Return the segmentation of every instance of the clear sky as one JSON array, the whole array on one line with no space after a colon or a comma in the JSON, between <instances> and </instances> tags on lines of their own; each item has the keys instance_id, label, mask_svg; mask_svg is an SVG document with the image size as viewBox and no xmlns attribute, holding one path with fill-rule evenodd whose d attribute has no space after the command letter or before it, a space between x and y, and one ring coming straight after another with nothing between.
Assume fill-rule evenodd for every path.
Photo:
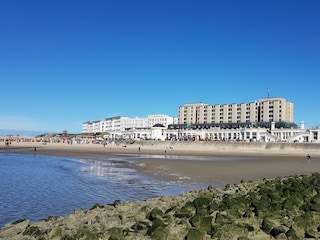
<instances>
[{"instance_id":1,"label":"clear sky","mask_svg":"<svg viewBox=\"0 0 320 240\"><path fill-rule=\"evenodd\" d=\"M72 133L81 132L81 123L91 120L98 120L119 115L130 117L145 117L149 114L166 114L177 117L178 107L187 103L202 102L209 104L224 104L251 102L267 96L269 91L271 97L282 97L295 104L295 123L299 124L303 119L307 127L320 125L320 0L270 0L119 0L115 1L101 0L60 0L51 1L35 0L2 0L0 4L0 82L1 94L0 129L16 129L61 132L65 129Z\"/></svg>"}]
</instances>

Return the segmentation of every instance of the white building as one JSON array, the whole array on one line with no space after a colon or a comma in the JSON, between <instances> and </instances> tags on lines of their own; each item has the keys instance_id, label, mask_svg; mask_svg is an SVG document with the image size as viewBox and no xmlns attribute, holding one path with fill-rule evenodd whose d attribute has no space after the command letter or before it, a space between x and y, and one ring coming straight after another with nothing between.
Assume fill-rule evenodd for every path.
<instances>
[{"instance_id":1,"label":"white building","mask_svg":"<svg viewBox=\"0 0 320 240\"><path fill-rule=\"evenodd\" d=\"M89 121L82 123L82 133L103 133L108 132L117 133L132 129L152 129L150 128L157 124L160 124L167 128L171 124L177 123L177 119L164 114L155 114L153 115L149 115L145 118L140 118L138 117L132 118L120 116L113 117L104 119L105 120Z\"/></svg>"},{"instance_id":2,"label":"white building","mask_svg":"<svg viewBox=\"0 0 320 240\"><path fill-rule=\"evenodd\" d=\"M91 121L87 121L87 122L82 123L82 133L93 133L93 125Z\"/></svg>"},{"instance_id":3,"label":"white building","mask_svg":"<svg viewBox=\"0 0 320 240\"><path fill-rule=\"evenodd\" d=\"M145 140L149 139L158 140L194 140L217 141L248 141L271 142L307 142L320 143L320 126L306 129L303 121L299 129L293 121L294 111L294 104L283 98L271 98L263 98L256 102L215 105L210 105L202 103L187 104L178 108L179 119L163 114L157 114L149 115L145 118L133 118L118 116L96 121L89 121L82 124L82 133L105 133L105 139L122 139Z\"/></svg>"},{"instance_id":4,"label":"white building","mask_svg":"<svg viewBox=\"0 0 320 240\"><path fill-rule=\"evenodd\" d=\"M160 124L167 128L170 124L175 124L173 123L178 122L177 118L171 117L167 115L161 114L155 114L153 115L148 115L147 120L148 118L148 127L150 128L157 124Z\"/></svg>"},{"instance_id":5,"label":"white building","mask_svg":"<svg viewBox=\"0 0 320 240\"><path fill-rule=\"evenodd\" d=\"M170 127L167 131L167 139L172 140L196 140L229 141L237 141L280 142L303 142L320 143L320 126L311 128L306 130L304 127L304 122L301 122L300 128L282 128L284 127L276 128L275 126L275 122L272 122L270 128L264 127L246 127L232 128L210 127L196 125L178 126Z\"/></svg>"},{"instance_id":6,"label":"white building","mask_svg":"<svg viewBox=\"0 0 320 240\"><path fill-rule=\"evenodd\" d=\"M151 127L151 139L154 140L159 140L163 141L167 139L167 135L166 131L167 129L164 125L160 124L155 124L155 125Z\"/></svg>"},{"instance_id":7,"label":"white building","mask_svg":"<svg viewBox=\"0 0 320 240\"><path fill-rule=\"evenodd\" d=\"M174 124L167 127L162 124L155 124L150 127L138 127L135 124L144 122L138 121L131 121L126 118L117 117L106 121L97 121L83 123L83 130L89 131L86 133L93 133L93 130L97 128L99 122L100 122L103 130L108 129L107 131L100 131L106 133L104 138L111 140L129 139L134 140L177 140L181 141L186 140L224 141L242 141L265 142L301 142L320 143L320 126L307 129L305 127L304 122L301 122L300 128L294 128L276 127L276 123L272 122L269 127L257 127L253 126L233 128L213 127L209 127L205 125L189 125L181 126Z\"/></svg>"}]
</instances>

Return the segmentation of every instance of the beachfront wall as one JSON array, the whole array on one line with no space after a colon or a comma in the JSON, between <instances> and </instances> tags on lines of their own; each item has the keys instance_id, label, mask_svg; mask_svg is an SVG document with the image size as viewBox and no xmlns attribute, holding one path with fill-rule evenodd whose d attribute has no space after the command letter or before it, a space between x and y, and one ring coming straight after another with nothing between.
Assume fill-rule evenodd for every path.
<instances>
[{"instance_id":1,"label":"beachfront wall","mask_svg":"<svg viewBox=\"0 0 320 240\"><path fill-rule=\"evenodd\" d=\"M319 154L320 145L316 143L303 143L267 142L242 142L236 141L232 142L220 141L144 141L143 144L144 148L152 147L152 149L156 149L161 150L186 152L195 151L200 151L203 153L207 153L209 154L213 152L230 153L235 153L237 154L246 152L247 153L256 153L266 154L264 153L273 154L273 153L280 154L293 154L306 156L304 155L309 154Z\"/></svg>"}]
</instances>

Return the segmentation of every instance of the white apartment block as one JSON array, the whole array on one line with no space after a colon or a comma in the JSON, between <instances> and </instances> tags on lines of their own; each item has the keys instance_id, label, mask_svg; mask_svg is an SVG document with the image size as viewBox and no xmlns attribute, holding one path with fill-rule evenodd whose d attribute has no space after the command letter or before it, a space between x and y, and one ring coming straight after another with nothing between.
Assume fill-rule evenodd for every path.
<instances>
[{"instance_id":1,"label":"white apartment block","mask_svg":"<svg viewBox=\"0 0 320 240\"><path fill-rule=\"evenodd\" d=\"M92 133L93 131L93 126L92 122L88 121L83 123L82 124L82 133Z\"/></svg>"},{"instance_id":2,"label":"white apartment block","mask_svg":"<svg viewBox=\"0 0 320 240\"><path fill-rule=\"evenodd\" d=\"M150 128L157 124L160 124L167 128L171 124L177 123L176 118L163 114L152 114L154 115L149 115L145 118L140 118L138 117L132 118L120 116L113 117L104 119L105 120L89 121L82 123L82 133L93 133L116 132L120 132L131 129L142 128Z\"/></svg>"}]
</instances>

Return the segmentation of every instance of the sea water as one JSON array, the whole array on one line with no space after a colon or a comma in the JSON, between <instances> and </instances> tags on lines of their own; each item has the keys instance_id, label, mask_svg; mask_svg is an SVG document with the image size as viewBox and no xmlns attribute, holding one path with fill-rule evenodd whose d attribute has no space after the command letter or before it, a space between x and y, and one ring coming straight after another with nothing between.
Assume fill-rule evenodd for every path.
<instances>
[{"instance_id":1,"label":"sea water","mask_svg":"<svg viewBox=\"0 0 320 240\"><path fill-rule=\"evenodd\" d=\"M175 181L174 182L160 180L149 175L145 175L135 170L132 166L134 156L124 155L102 158L47 156L35 154L21 154L11 153L3 151L0 155L0 229L6 224L17 220L28 219L34 222L48 218L50 216L66 216L77 209L82 209L87 210L97 203L103 205L112 203L116 200L125 201L137 201L160 196L179 194L185 191L191 190L199 187L199 185L193 185L189 182L187 183Z\"/></svg>"}]
</instances>

